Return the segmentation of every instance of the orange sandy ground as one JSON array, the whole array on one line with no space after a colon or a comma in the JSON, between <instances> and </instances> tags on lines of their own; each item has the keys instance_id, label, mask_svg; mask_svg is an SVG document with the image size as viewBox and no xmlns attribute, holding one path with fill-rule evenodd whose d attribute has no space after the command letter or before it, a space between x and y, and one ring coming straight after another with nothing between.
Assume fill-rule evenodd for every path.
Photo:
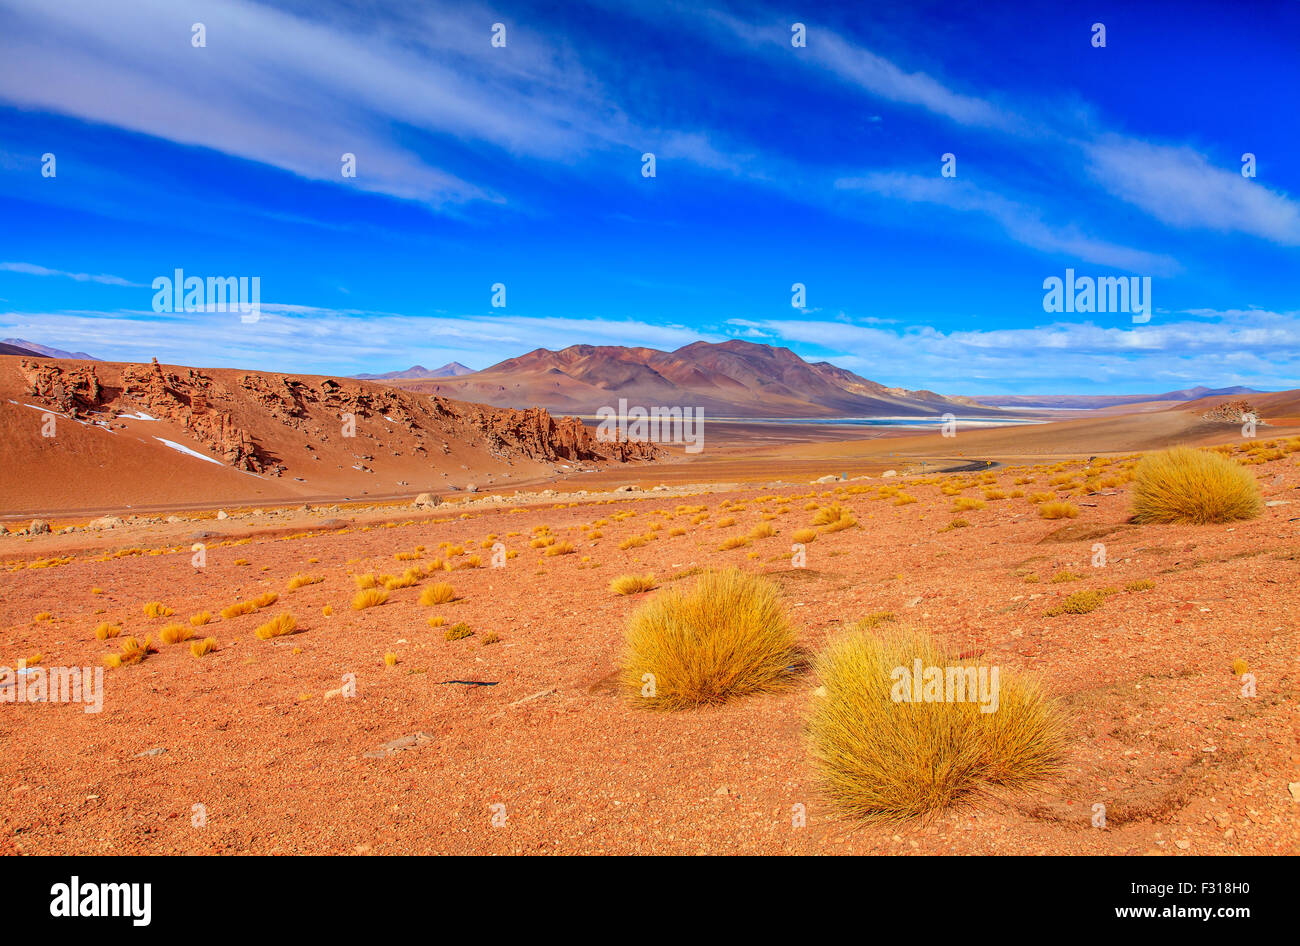
<instances>
[{"instance_id":1,"label":"orange sandy ground","mask_svg":"<svg viewBox=\"0 0 1300 946\"><path fill-rule=\"evenodd\" d=\"M1044 521L1023 497L960 514L971 526L941 533L954 511L936 485L906 487L918 503L876 499L876 478L858 495L804 484L720 494L444 515L347 512L352 527L324 532L309 513L234 545L210 537L206 568L191 567L191 533L236 526L208 520L111 532L111 548L148 550L115 558L87 548L87 534L6 539L0 549L0 665L41 652L41 666L97 665L117 642L95 640L95 624L113 620L140 638L168 622L143 616L145 602L163 600L180 620L271 590L281 599L264 611L207 626L221 649L196 660L185 645L163 646L141 664L106 671L103 713L59 703L0 703L0 850L6 853L955 853L965 854L1298 853L1300 809L1288 786L1300 779L1297 697L1297 572L1300 554L1300 470L1295 455L1252 467L1275 505L1251 522L1209 527L1128 525L1129 485L1084 497L1076 521ZM606 590L617 574L652 571L665 583L686 569L733 564L769 575L780 587L803 644L816 649L843 622L883 609L1008 669L1039 672L1072 720L1062 775L1031 790L988 797L902 828L865 825L842 819L821 793L808 760L802 720L817 680L805 676L790 692L675 714L646 712L614 687L625 618L640 602ZM393 557L423 544L427 563L444 540L478 547L490 532L519 554L502 569L459 570L392 593L384 606L353 612L353 572L399 573L414 563ZM790 568L790 533L809 524L809 501L836 498L856 511L861 526L816 538L804 569ZM1044 617L1047 608L1073 590L1123 586L1141 578L1156 582L1150 591L1121 591L1091 614ZM789 510L771 520L779 535L719 553L721 539L746 531L782 504L763 495L789 497ZM297 616L300 632L267 643L254 638L254 627L286 610ZM527 545L532 528L544 523L577 552L551 558ZM422 586L449 579L461 599L432 609L417 604ZM475 636L450 642L425 623L431 614L470 624ZM1244 659L1257 680L1257 697L1242 698L1232 660ZM1016 488L1017 471L998 471L1001 489L1049 490L1047 472ZM650 544L621 552L619 542L663 522ZM428 736L378 759L364 755L417 732ZM707 505L711 518L697 527L677 506ZM286 582L299 571L326 579L289 593ZM356 697L326 696L355 673ZM1094 542L1106 544L1107 567L1091 568ZM1097 803L1106 805L1107 828L1090 826ZM579 526L608 518L593 542ZM68 554L68 562L33 568L33 563ZM1066 568L1082 580L1051 583ZM726 514L724 498L746 504Z\"/></svg>"}]
</instances>

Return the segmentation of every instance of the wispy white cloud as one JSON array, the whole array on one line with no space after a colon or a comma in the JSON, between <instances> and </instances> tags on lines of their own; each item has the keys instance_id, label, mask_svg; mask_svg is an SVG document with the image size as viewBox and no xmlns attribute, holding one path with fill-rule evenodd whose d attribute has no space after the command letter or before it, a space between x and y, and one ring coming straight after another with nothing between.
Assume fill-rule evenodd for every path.
<instances>
[{"instance_id":1,"label":"wispy white cloud","mask_svg":"<svg viewBox=\"0 0 1300 946\"><path fill-rule=\"evenodd\" d=\"M712 12L711 19L733 35L756 49L789 54L795 61L811 64L877 98L904 105L917 106L963 125L982 126L1007 130L1029 128L1030 124L1013 112L984 98L959 92L924 72L907 70L861 45L845 39L833 31L807 23L807 46L795 49L791 47L791 23L759 26L726 13ZM870 121L878 121L880 116L873 116Z\"/></svg>"},{"instance_id":2,"label":"wispy white cloud","mask_svg":"<svg viewBox=\"0 0 1300 946\"><path fill-rule=\"evenodd\" d=\"M881 172L857 178L845 178L836 182L837 187L915 203L927 203L984 215L997 222L1011 239L1039 250L1149 275L1168 275L1179 271L1180 266L1173 258L1099 240L1085 235L1072 225L1054 226L1045 222L1037 209L982 188L968 181L897 173Z\"/></svg>"},{"instance_id":3,"label":"wispy white cloud","mask_svg":"<svg viewBox=\"0 0 1300 946\"><path fill-rule=\"evenodd\" d=\"M63 271L25 262L0 262L0 271L12 272L37 276L53 276L67 278L80 282L89 282L103 285L141 288L142 284L131 282L121 277L107 274L92 274Z\"/></svg>"},{"instance_id":4,"label":"wispy white cloud","mask_svg":"<svg viewBox=\"0 0 1300 946\"><path fill-rule=\"evenodd\" d=\"M1300 311L1227 310L1213 313L1213 322L1185 320L1116 327L1092 322L1052 323L1020 329L940 331L930 327L883 328L840 321L766 320L735 320L731 323L798 346L812 346L831 353L830 360L874 380L911 387L929 387L950 393L996 393L1011 388L1068 394L1083 379L1095 386L1115 386L1117 391L1151 391L1155 381L1170 382L1167 386L1248 384L1279 389L1296 387L1294 365L1300 357Z\"/></svg>"},{"instance_id":5,"label":"wispy white cloud","mask_svg":"<svg viewBox=\"0 0 1300 946\"><path fill-rule=\"evenodd\" d=\"M436 314L424 316L356 309L335 309L296 304L262 303L260 320L244 324L237 313L193 312L159 314L148 311L68 311L32 313L0 312L0 330L9 335L38 339L52 337L76 339L76 346L106 360L149 360L213 367L234 367L304 373L353 373L404 368L413 363L440 364L453 359L479 369L536 348L559 348L577 344L641 346L674 349L698 340L722 341L726 336L672 324L655 324L634 320Z\"/></svg>"},{"instance_id":6,"label":"wispy white cloud","mask_svg":"<svg viewBox=\"0 0 1300 946\"><path fill-rule=\"evenodd\" d=\"M1110 135L1086 146L1089 173L1108 191L1171 226L1245 233L1288 246L1300 245L1300 204L1257 181L1242 176L1239 167L1230 169L1212 165L1205 156L1190 148L1153 144Z\"/></svg>"}]
</instances>

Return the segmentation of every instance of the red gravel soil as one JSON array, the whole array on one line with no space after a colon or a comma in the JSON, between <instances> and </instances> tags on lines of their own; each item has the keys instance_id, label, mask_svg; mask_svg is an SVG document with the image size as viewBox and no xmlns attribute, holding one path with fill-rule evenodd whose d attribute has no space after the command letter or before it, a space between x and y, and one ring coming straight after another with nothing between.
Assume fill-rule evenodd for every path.
<instances>
[{"instance_id":1,"label":"red gravel soil","mask_svg":"<svg viewBox=\"0 0 1300 946\"><path fill-rule=\"evenodd\" d=\"M0 853L507 853L1294 854L1300 851L1300 722L1297 713L1297 578L1300 573L1300 452L1251 466L1270 504L1256 520L1216 526L1133 525L1123 459L1114 485L1071 495L1078 518L1047 521L1025 495L959 513L936 481L896 476L810 486L808 479L685 496L686 491L542 505L423 510L384 508L254 515L233 524L189 515L174 522L137 522L106 532L0 537L0 666L41 654L37 667L98 667L122 640L95 638L101 621L158 645L142 662L104 670L101 712L66 702L0 702ZM1040 677L1069 719L1066 755L1060 775L1022 790L988 793L922 821L882 828L837 814L810 764L804 718L818 681L809 671L788 691L685 712L649 712L615 686L626 618L646 596L616 597L608 585L619 574L652 572L663 586L688 585L698 570L734 564L775 581L803 646L815 650L844 623L884 610L958 650ZM859 523L808 544L806 568L791 567L791 533L811 523L811 502L847 505ZM352 610L356 574L401 573L414 566L422 575L375 608ZM207 610L218 649L194 658L187 644L158 644L162 626ZM989 484L1006 493L1052 491L1053 467L996 469ZM1063 597L1081 589L1115 589L1092 613L1046 616ZM481 555L481 566L422 574L446 552L440 542L464 547L453 563ZM297 618L295 634L259 641L254 629L285 611ZM724 553L718 545L766 520L777 534ZM270 591L279 599L257 612L222 620L221 609ZM435 580L453 584L457 600L426 608L418 599ZM543 525L575 551L554 556L529 542ZM198 531L210 531L205 564L193 565ZM899 505L878 486L899 485L917 502ZM173 610L173 618L145 616L154 600ZM463 621L472 635L447 641L446 629ZM513 556L489 568L494 540ZM619 549L626 538L654 533L644 546ZM293 575L324 579L290 591Z\"/></svg>"}]
</instances>

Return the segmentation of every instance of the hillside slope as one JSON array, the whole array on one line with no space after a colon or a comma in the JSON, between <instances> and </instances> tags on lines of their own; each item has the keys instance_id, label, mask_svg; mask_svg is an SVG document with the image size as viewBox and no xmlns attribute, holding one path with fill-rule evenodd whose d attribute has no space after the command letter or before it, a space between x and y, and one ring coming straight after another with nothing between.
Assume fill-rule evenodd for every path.
<instances>
[{"instance_id":1,"label":"hillside slope","mask_svg":"<svg viewBox=\"0 0 1300 946\"><path fill-rule=\"evenodd\" d=\"M655 448L643 444L599 443L577 418L552 418L545 410L504 410L416 394L365 381L232 370L207 370L152 364L66 362L0 356L0 429L6 445L4 471L0 476L0 514L265 501L395 495L527 481L583 465L656 456Z\"/></svg>"},{"instance_id":2,"label":"hillside slope","mask_svg":"<svg viewBox=\"0 0 1300 946\"><path fill-rule=\"evenodd\" d=\"M933 416L948 412L966 415L997 416L1002 412L964 399L956 401L931 392L890 388L825 362L809 363L788 349L735 340L719 343L697 342L669 352L648 348L577 345L558 351L538 349L463 378L396 382L406 389L459 397L500 406L538 405L551 410L593 415L603 407L617 408L620 397L633 406L695 407L714 417L742 417Z\"/></svg>"}]
</instances>

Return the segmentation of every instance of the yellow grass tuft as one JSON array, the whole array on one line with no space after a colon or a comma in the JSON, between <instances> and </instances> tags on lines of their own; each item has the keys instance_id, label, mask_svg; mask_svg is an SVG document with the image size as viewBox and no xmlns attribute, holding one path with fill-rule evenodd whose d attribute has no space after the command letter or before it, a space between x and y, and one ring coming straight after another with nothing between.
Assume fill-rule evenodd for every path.
<instances>
[{"instance_id":1,"label":"yellow grass tuft","mask_svg":"<svg viewBox=\"0 0 1300 946\"><path fill-rule=\"evenodd\" d=\"M299 588L324 581L324 577L314 577L304 573L300 573L293 576L289 581L287 586L289 591L293 591Z\"/></svg>"},{"instance_id":2,"label":"yellow grass tuft","mask_svg":"<svg viewBox=\"0 0 1300 946\"><path fill-rule=\"evenodd\" d=\"M896 668L913 669L918 658L924 668L953 668L972 665L954 659L925 634L902 626L879 633L850 630L835 636L815 662L823 686L814 698L809 720L812 760L822 785L835 806L845 813L873 821L895 823L929 814L971 797L989 785L1016 786L1054 773L1063 754L1064 730L1061 713L1033 681L999 671L996 712L981 713L979 701L904 701L905 680L896 675Z\"/></svg>"},{"instance_id":3,"label":"yellow grass tuft","mask_svg":"<svg viewBox=\"0 0 1300 946\"><path fill-rule=\"evenodd\" d=\"M1069 594L1057 605L1044 612L1048 616L1056 616L1062 614L1084 614L1095 610L1103 604L1107 596L1106 592L1098 590L1082 590Z\"/></svg>"},{"instance_id":4,"label":"yellow grass tuft","mask_svg":"<svg viewBox=\"0 0 1300 946\"><path fill-rule=\"evenodd\" d=\"M421 592L419 603L424 606L434 606L455 600L455 592L452 584L439 582L425 587Z\"/></svg>"},{"instance_id":5,"label":"yellow grass tuft","mask_svg":"<svg viewBox=\"0 0 1300 946\"><path fill-rule=\"evenodd\" d=\"M473 635L473 632L465 622L460 622L448 628L444 633L444 639L449 641L461 640Z\"/></svg>"},{"instance_id":6,"label":"yellow grass tuft","mask_svg":"<svg viewBox=\"0 0 1300 946\"><path fill-rule=\"evenodd\" d=\"M172 609L161 602L155 601L145 604L143 609L146 617L153 618L170 616L174 613Z\"/></svg>"},{"instance_id":7,"label":"yellow grass tuft","mask_svg":"<svg viewBox=\"0 0 1300 946\"><path fill-rule=\"evenodd\" d=\"M190 649L191 655L196 658L202 657L211 652L217 649L218 643L216 637L208 637L192 643Z\"/></svg>"},{"instance_id":8,"label":"yellow grass tuft","mask_svg":"<svg viewBox=\"0 0 1300 946\"><path fill-rule=\"evenodd\" d=\"M433 616L428 619L427 623L429 627L434 628L443 627L447 622L445 617L439 616Z\"/></svg>"},{"instance_id":9,"label":"yellow grass tuft","mask_svg":"<svg viewBox=\"0 0 1300 946\"><path fill-rule=\"evenodd\" d=\"M1234 676L1241 676L1249 671L1249 666L1247 662L1239 657L1233 660L1231 669Z\"/></svg>"},{"instance_id":10,"label":"yellow grass tuft","mask_svg":"<svg viewBox=\"0 0 1300 946\"><path fill-rule=\"evenodd\" d=\"M575 550L573 545L566 541L548 547L544 553L547 556L553 556L573 554Z\"/></svg>"},{"instance_id":11,"label":"yellow grass tuft","mask_svg":"<svg viewBox=\"0 0 1300 946\"><path fill-rule=\"evenodd\" d=\"M815 541L819 533L815 529L809 528L803 528L795 531L792 535L793 542L803 544L808 544Z\"/></svg>"},{"instance_id":12,"label":"yellow grass tuft","mask_svg":"<svg viewBox=\"0 0 1300 946\"><path fill-rule=\"evenodd\" d=\"M159 632L159 639L163 644L172 645L186 641L193 636L193 630L188 626L178 623L174 623L163 627Z\"/></svg>"},{"instance_id":13,"label":"yellow grass tuft","mask_svg":"<svg viewBox=\"0 0 1300 946\"><path fill-rule=\"evenodd\" d=\"M116 654L106 654L102 659L104 664L111 669L115 669L122 666L122 659L120 655Z\"/></svg>"},{"instance_id":14,"label":"yellow grass tuft","mask_svg":"<svg viewBox=\"0 0 1300 946\"><path fill-rule=\"evenodd\" d=\"M258 627L255 631L255 636L260 640L267 640L292 633L297 627L295 618L290 613L286 612L279 615L268 622Z\"/></svg>"},{"instance_id":15,"label":"yellow grass tuft","mask_svg":"<svg viewBox=\"0 0 1300 946\"><path fill-rule=\"evenodd\" d=\"M849 516L848 510L838 504L832 504L818 509L814 515L812 521L814 525L828 525L833 524Z\"/></svg>"},{"instance_id":16,"label":"yellow grass tuft","mask_svg":"<svg viewBox=\"0 0 1300 946\"><path fill-rule=\"evenodd\" d=\"M354 597L351 604L353 610L362 610L383 604L389 598L386 590L378 588L361 589Z\"/></svg>"},{"instance_id":17,"label":"yellow grass tuft","mask_svg":"<svg viewBox=\"0 0 1300 946\"><path fill-rule=\"evenodd\" d=\"M626 691L646 707L671 710L722 702L736 696L783 687L790 682L790 667L794 659L795 637L782 608L776 586L767 580L733 568L703 574L691 590L668 589L642 604L628 619L621 681Z\"/></svg>"},{"instance_id":18,"label":"yellow grass tuft","mask_svg":"<svg viewBox=\"0 0 1300 946\"><path fill-rule=\"evenodd\" d=\"M121 627L105 622L98 625L95 630L95 635L97 639L101 641L119 636L121 632Z\"/></svg>"},{"instance_id":19,"label":"yellow grass tuft","mask_svg":"<svg viewBox=\"0 0 1300 946\"><path fill-rule=\"evenodd\" d=\"M644 575L626 574L613 579L610 584L610 591L618 595L631 595L646 592L658 588L658 583L652 574L648 573Z\"/></svg>"},{"instance_id":20,"label":"yellow grass tuft","mask_svg":"<svg viewBox=\"0 0 1300 946\"><path fill-rule=\"evenodd\" d=\"M376 587L377 581L376 577L372 574L362 574L354 576L354 582L357 589L362 590L372 589Z\"/></svg>"},{"instance_id":21,"label":"yellow grass tuft","mask_svg":"<svg viewBox=\"0 0 1300 946\"><path fill-rule=\"evenodd\" d=\"M857 526L857 520L851 515L846 515L821 527L821 531L825 533L833 533Z\"/></svg>"},{"instance_id":22,"label":"yellow grass tuft","mask_svg":"<svg viewBox=\"0 0 1300 946\"><path fill-rule=\"evenodd\" d=\"M205 611L194 614L190 617L189 622L193 627L197 627L205 625L211 622L212 616L210 612Z\"/></svg>"},{"instance_id":23,"label":"yellow grass tuft","mask_svg":"<svg viewBox=\"0 0 1300 946\"><path fill-rule=\"evenodd\" d=\"M384 662L386 666L391 667L396 665L398 661L398 657L396 653L390 652L384 653Z\"/></svg>"},{"instance_id":24,"label":"yellow grass tuft","mask_svg":"<svg viewBox=\"0 0 1300 946\"><path fill-rule=\"evenodd\" d=\"M1079 509L1071 503L1063 501L1050 501L1039 504L1039 513L1040 517L1051 520L1066 518L1076 518L1079 514Z\"/></svg>"},{"instance_id":25,"label":"yellow grass tuft","mask_svg":"<svg viewBox=\"0 0 1300 946\"><path fill-rule=\"evenodd\" d=\"M1183 447L1176 447L1144 457L1136 468L1133 491L1133 511L1135 521L1146 523L1173 523L1212 524L1253 518L1261 512L1263 504L1254 474L1239 464L1215 453Z\"/></svg>"}]
</instances>

